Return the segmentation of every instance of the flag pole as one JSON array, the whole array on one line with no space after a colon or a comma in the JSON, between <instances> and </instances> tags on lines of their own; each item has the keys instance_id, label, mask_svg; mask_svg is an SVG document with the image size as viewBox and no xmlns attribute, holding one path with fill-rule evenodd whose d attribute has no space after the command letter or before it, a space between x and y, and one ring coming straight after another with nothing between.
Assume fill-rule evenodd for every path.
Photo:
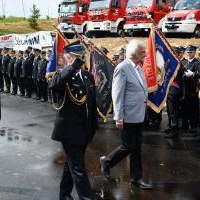
<instances>
[{"instance_id":1,"label":"flag pole","mask_svg":"<svg viewBox=\"0 0 200 200\"><path fill-rule=\"evenodd\" d=\"M115 66L117 65L103 52L96 46L95 45L93 42L89 41L87 42L91 45L93 45L91 46L101 54L105 56L108 61ZM87 43L86 43L83 37L84 36L81 36L75 29L74 31L76 35L84 44L88 49L89 47Z\"/></svg>"},{"instance_id":2,"label":"flag pole","mask_svg":"<svg viewBox=\"0 0 200 200\"><path fill-rule=\"evenodd\" d=\"M60 35L64 41L65 40L69 45L70 43L66 37L58 28L55 24L53 25L54 27Z\"/></svg>"}]
</instances>

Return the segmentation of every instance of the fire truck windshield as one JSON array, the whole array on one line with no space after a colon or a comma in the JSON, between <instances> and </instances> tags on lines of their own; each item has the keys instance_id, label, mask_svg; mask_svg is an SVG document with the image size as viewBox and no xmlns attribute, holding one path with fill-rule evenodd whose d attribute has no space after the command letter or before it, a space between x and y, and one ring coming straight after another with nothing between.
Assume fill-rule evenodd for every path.
<instances>
[{"instance_id":1,"label":"fire truck windshield","mask_svg":"<svg viewBox=\"0 0 200 200\"><path fill-rule=\"evenodd\" d=\"M110 0L91 0L89 8L89 10L97 10L108 9L110 4Z\"/></svg>"},{"instance_id":2,"label":"fire truck windshield","mask_svg":"<svg viewBox=\"0 0 200 200\"><path fill-rule=\"evenodd\" d=\"M182 0L180 1L175 5L174 10L193 10L200 9L200 0Z\"/></svg>"},{"instance_id":3,"label":"fire truck windshield","mask_svg":"<svg viewBox=\"0 0 200 200\"><path fill-rule=\"evenodd\" d=\"M75 13L76 12L77 4L64 4L60 6L60 14L73 13Z\"/></svg>"},{"instance_id":4,"label":"fire truck windshield","mask_svg":"<svg viewBox=\"0 0 200 200\"><path fill-rule=\"evenodd\" d=\"M153 0L128 0L127 8L142 7L148 7L152 5L153 4Z\"/></svg>"}]
</instances>

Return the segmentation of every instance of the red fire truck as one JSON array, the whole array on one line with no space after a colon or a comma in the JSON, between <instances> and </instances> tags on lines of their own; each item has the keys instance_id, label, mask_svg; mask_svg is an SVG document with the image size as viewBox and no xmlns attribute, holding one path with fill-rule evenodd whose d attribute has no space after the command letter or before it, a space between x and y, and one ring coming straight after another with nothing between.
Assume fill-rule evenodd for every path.
<instances>
[{"instance_id":1,"label":"red fire truck","mask_svg":"<svg viewBox=\"0 0 200 200\"><path fill-rule=\"evenodd\" d=\"M194 36L200 38L200 0L180 0L175 6L173 11L171 12L167 15L166 16L162 26L162 30L164 34L177 33L184 33L196 35Z\"/></svg>"},{"instance_id":2,"label":"red fire truck","mask_svg":"<svg viewBox=\"0 0 200 200\"><path fill-rule=\"evenodd\" d=\"M74 32L72 29L72 25L78 33L85 33L86 29L86 23L88 15L88 13L87 15L90 0L62 0L62 1L59 5L58 11L59 15L58 22L59 23L58 27L62 33L63 32L66 36L67 38L71 38L74 36Z\"/></svg>"},{"instance_id":3,"label":"red fire truck","mask_svg":"<svg viewBox=\"0 0 200 200\"><path fill-rule=\"evenodd\" d=\"M126 22L124 26L124 30L126 34L131 35L132 35L136 32L141 31L145 32L149 32L152 23L151 22L151 18L150 20L149 16L159 25L157 26L161 28L162 21L163 21L166 14L172 9L175 4L176 0L128 0L125 17Z\"/></svg>"},{"instance_id":4,"label":"red fire truck","mask_svg":"<svg viewBox=\"0 0 200 200\"><path fill-rule=\"evenodd\" d=\"M127 1L128 0L91 0L88 13L88 18L87 31L88 35L92 35L98 32L98 33L102 34L103 33L112 33L119 34L122 32L124 23L124 17Z\"/></svg>"}]
</instances>

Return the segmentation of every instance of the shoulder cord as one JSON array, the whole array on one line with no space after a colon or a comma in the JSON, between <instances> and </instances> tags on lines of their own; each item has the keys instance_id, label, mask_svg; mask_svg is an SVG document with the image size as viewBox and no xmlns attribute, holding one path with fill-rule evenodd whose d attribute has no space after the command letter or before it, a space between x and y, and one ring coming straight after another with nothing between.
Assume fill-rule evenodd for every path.
<instances>
[{"instance_id":1,"label":"shoulder cord","mask_svg":"<svg viewBox=\"0 0 200 200\"><path fill-rule=\"evenodd\" d=\"M71 101L76 105L82 105L86 102L87 98L87 97L88 96L84 95L81 100L79 100L75 97L74 96L71 92L69 86L68 82L66 85L68 94Z\"/></svg>"},{"instance_id":2,"label":"shoulder cord","mask_svg":"<svg viewBox=\"0 0 200 200\"><path fill-rule=\"evenodd\" d=\"M53 94L53 92L51 89L52 102L53 108L58 111L59 110L63 108L61 107L63 107L66 100L66 94L68 93L70 99L75 105L79 105L79 106L84 104L85 103L87 98L85 94L81 100L79 100L76 98L74 96L71 92L69 86L67 82L66 87L63 101L60 107L56 107Z\"/></svg>"}]
</instances>

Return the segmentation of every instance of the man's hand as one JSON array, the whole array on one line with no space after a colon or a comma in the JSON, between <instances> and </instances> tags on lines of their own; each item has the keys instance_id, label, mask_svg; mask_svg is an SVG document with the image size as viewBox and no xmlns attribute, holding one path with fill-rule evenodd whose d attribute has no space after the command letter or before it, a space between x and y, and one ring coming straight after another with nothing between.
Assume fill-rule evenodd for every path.
<instances>
[{"instance_id":1,"label":"man's hand","mask_svg":"<svg viewBox=\"0 0 200 200\"><path fill-rule=\"evenodd\" d=\"M194 75L194 72L190 71L192 70L187 70L187 72L185 72L186 77L190 77Z\"/></svg>"},{"instance_id":2,"label":"man's hand","mask_svg":"<svg viewBox=\"0 0 200 200\"><path fill-rule=\"evenodd\" d=\"M123 129L123 120L117 120L116 123L116 127L119 129Z\"/></svg>"}]
</instances>

